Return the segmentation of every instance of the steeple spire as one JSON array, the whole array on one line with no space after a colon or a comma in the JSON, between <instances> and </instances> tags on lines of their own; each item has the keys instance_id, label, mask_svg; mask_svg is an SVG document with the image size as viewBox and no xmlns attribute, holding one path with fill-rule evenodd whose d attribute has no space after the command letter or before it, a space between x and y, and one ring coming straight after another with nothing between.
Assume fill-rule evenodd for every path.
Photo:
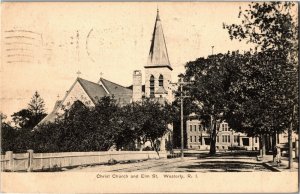
<instances>
[{"instance_id":1,"label":"steeple spire","mask_svg":"<svg viewBox=\"0 0 300 194\"><path fill-rule=\"evenodd\" d=\"M159 15L159 9L157 5L157 12L156 21L159 20L160 20Z\"/></svg>"},{"instance_id":2,"label":"steeple spire","mask_svg":"<svg viewBox=\"0 0 300 194\"><path fill-rule=\"evenodd\" d=\"M164 36L161 22L159 14L159 10L157 7L157 14L151 43L148 59L147 64L145 67L145 68L152 67L167 67L172 70L172 68L169 61L167 49Z\"/></svg>"}]
</instances>

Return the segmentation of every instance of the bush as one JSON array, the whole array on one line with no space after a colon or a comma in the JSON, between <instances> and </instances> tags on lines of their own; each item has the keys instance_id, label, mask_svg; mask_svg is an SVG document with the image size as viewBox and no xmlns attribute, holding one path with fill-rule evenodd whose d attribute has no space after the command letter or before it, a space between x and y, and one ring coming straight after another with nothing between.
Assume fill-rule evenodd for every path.
<instances>
[{"instance_id":1,"label":"bush","mask_svg":"<svg viewBox=\"0 0 300 194\"><path fill-rule=\"evenodd\" d=\"M246 147L238 146L230 146L229 145L228 150L247 150L247 148Z\"/></svg>"}]
</instances>

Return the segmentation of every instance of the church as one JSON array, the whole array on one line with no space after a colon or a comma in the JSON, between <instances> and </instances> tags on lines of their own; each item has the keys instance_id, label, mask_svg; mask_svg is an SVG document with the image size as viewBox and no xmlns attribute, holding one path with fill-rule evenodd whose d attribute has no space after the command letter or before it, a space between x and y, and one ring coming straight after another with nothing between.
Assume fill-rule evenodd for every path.
<instances>
[{"instance_id":1,"label":"church","mask_svg":"<svg viewBox=\"0 0 300 194\"><path fill-rule=\"evenodd\" d=\"M169 60L166 43L163 31L161 20L159 14L158 8L149 52L147 63L144 65L145 79L145 84L142 83L142 70L133 70L133 81L131 86L126 87L101 77L97 83L77 77L75 81L67 92L63 99L59 100L55 103L53 111L44 118L38 125L50 122L54 122L57 116L58 115L63 113L65 108L70 108L75 101L81 101L86 107L93 107L99 99L105 96L113 96L117 103L121 106L134 102L142 101L143 98L152 98L157 100L160 102L166 102L171 103L174 97L172 92L171 79L172 67ZM171 138L170 133L161 139L161 150L164 150L165 146L165 140Z\"/></svg>"}]
</instances>

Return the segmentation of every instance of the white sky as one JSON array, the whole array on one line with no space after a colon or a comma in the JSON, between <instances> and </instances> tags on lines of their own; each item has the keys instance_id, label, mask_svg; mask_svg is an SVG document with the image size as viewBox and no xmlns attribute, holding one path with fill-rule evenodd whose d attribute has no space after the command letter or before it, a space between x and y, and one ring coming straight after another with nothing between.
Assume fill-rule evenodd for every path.
<instances>
[{"instance_id":1,"label":"white sky","mask_svg":"<svg viewBox=\"0 0 300 194\"><path fill-rule=\"evenodd\" d=\"M1 50L1 111L8 116L26 107L36 89L45 101L48 114L52 110L58 94L61 99L77 77L76 72L80 69L82 78L97 82L102 71L105 78L125 86L131 85L133 70L140 69L146 64L156 15L157 5L159 8L170 61L173 68L173 81L177 81L177 75L184 70L184 63L200 57L207 57L212 51L211 46L214 45L214 53L223 53L234 50L249 50L250 46L235 40L231 42L227 31L222 28L223 21L228 24L241 22L238 18L239 6L247 7L248 3L220 2L216 3L192 2L181 3L177 2L167 3L120 3L2 3ZM76 49L77 31L79 35L78 49ZM22 48L28 50L12 50ZM26 61L24 62L9 62L10 61Z\"/></svg>"}]
</instances>

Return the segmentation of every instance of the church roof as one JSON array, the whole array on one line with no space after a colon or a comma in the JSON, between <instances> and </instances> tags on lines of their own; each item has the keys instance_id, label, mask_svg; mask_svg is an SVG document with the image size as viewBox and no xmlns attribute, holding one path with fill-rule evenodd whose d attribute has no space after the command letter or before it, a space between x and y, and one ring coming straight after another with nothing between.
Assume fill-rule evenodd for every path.
<instances>
[{"instance_id":1,"label":"church roof","mask_svg":"<svg viewBox=\"0 0 300 194\"><path fill-rule=\"evenodd\" d=\"M133 90L133 85L129 85L131 86L125 87L131 90ZM143 83L142 88L142 92L145 92L145 85Z\"/></svg>"},{"instance_id":2,"label":"church roof","mask_svg":"<svg viewBox=\"0 0 300 194\"><path fill-rule=\"evenodd\" d=\"M119 105L125 105L131 102L132 94L132 90L120 85L105 79L101 78L100 77L99 83L95 83L78 77L75 82L67 93L64 99L67 97L73 88L76 82L78 82L94 104L97 104L98 100L105 96L109 95L114 97ZM57 113L59 106L63 104L64 100L60 101L60 100L56 102L54 107L51 113L48 114L43 120L39 122L35 128L42 124L50 122L54 122L57 117Z\"/></svg>"},{"instance_id":3,"label":"church roof","mask_svg":"<svg viewBox=\"0 0 300 194\"><path fill-rule=\"evenodd\" d=\"M36 129L38 125L44 124L48 122L54 122L57 116L56 113L57 108L58 108L62 101L61 100L57 100L55 103L53 110L40 121L37 125L37 126L34 127L34 129Z\"/></svg>"},{"instance_id":4,"label":"church roof","mask_svg":"<svg viewBox=\"0 0 300 194\"><path fill-rule=\"evenodd\" d=\"M103 86L98 84L81 78L77 78L78 81L87 94L93 102L95 105L100 98L105 96L108 95L108 94L103 87Z\"/></svg>"},{"instance_id":5,"label":"church roof","mask_svg":"<svg viewBox=\"0 0 300 194\"><path fill-rule=\"evenodd\" d=\"M157 15L156 19L153 33L152 38L149 54L147 64L145 67L145 68L152 67L167 67L172 70L172 68L169 61L167 49L163 32L161 21L159 15L159 10L157 10Z\"/></svg>"},{"instance_id":6,"label":"church roof","mask_svg":"<svg viewBox=\"0 0 300 194\"><path fill-rule=\"evenodd\" d=\"M102 83L105 88L109 93L109 94L114 96L114 98L121 104L119 105L124 105L130 103L132 98L132 90L118 84L110 81L103 78L100 78L100 83Z\"/></svg>"}]
</instances>

